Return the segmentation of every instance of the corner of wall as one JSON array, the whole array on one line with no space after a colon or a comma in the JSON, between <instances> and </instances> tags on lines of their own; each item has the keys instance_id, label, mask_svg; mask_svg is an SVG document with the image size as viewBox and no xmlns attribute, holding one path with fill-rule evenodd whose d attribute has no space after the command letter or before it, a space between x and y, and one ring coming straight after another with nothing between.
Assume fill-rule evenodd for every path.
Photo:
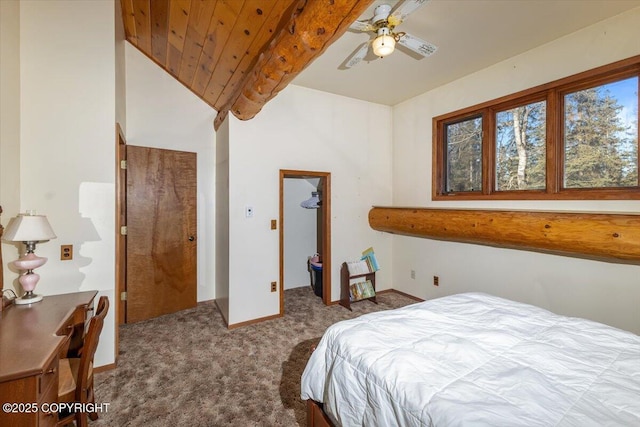
<instances>
[{"instance_id":1,"label":"corner of wall","mask_svg":"<svg viewBox=\"0 0 640 427\"><path fill-rule=\"evenodd\" d=\"M229 117L221 125L216 134L216 169L215 167L216 181L215 186L216 192L215 215L215 261L216 265L215 282L215 296L217 304L225 321L229 325L229 296L230 292L229 279L229 169Z\"/></svg>"},{"instance_id":2,"label":"corner of wall","mask_svg":"<svg viewBox=\"0 0 640 427\"><path fill-rule=\"evenodd\" d=\"M124 27L122 20L121 1L114 1L115 39L115 59L116 107L116 121L120 126L124 135L126 135L126 74L125 45L126 39Z\"/></svg>"}]
</instances>

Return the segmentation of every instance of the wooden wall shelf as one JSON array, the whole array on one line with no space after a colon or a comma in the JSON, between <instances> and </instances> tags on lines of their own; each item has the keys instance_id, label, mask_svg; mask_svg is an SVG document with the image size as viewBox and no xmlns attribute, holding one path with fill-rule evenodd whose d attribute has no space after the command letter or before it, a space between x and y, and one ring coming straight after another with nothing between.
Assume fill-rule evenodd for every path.
<instances>
[{"instance_id":1,"label":"wooden wall shelf","mask_svg":"<svg viewBox=\"0 0 640 427\"><path fill-rule=\"evenodd\" d=\"M640 264L640 214L623 214L539 211L525 211L383 207L373 207L369 213L369 224L375 230L410 236L519 249L574 256L613 262Z\"/></svg>"}]
</instances>

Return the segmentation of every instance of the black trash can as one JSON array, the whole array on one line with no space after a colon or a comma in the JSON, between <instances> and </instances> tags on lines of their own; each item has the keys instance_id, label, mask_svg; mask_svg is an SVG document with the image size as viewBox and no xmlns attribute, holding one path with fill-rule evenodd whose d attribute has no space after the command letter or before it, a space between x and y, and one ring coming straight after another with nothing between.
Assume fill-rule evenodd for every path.
<instances>
[{"instance_id":1,"label":"black trash can","mask_svg":"<svg viewBox=\"0 0 640 427\"><path fill-rule=\"evenodd\" d=\"M316 296L322 297L323 293L322 291L323 287L322 268L322 262L316 262L309 260L309 264L311 275L311 284L313 288L314 292Z\"/></svg>"}]
</instances>

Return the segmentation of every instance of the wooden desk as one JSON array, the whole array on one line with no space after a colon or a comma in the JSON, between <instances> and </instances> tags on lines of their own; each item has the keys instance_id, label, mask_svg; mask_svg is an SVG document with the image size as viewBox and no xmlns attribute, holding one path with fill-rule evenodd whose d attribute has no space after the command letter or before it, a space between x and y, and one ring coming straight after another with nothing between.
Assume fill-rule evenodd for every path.
<instances>
[{"instance_id":1,"label":"wooden desk","mask_svg":"<svg viewBox=\"0 0 640 427\"><path fill-rule=\"evenodd\" d=\"M0 313L0 404L21 402L38 405L39 409L43 403L56 402L58 389L58 368L59 354L72 329L71 342L80 343L87 323L90 317L97 290L59 295L45 296L42 302L29 305L11 305ZM56 414L39 411L34 413L7 413L0 408L0 426L51 426L56 424L57 418Z\"/></svg>"}]
</instances>

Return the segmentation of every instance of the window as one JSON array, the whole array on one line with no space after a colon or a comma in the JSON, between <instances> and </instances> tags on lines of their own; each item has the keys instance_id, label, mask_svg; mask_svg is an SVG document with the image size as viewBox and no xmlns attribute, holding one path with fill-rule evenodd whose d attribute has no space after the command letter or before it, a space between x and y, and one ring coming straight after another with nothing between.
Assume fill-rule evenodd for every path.
<instances>
[{"instance_id":1,"label":"window","mask_svg":"<svg viewBox=\"0 0 640 427\"><path fill-rule=\"evenodd\" d=\"M638 76L566 94L564 98L564 188L598 188L633 187L638 185Z\"/></svg>"},{"instance_id":2,"label":"window","mask_svg":"<svg viewBox=\"0 0 640 427\"><path fill-rule=\"evenodd\" d=\"M482 117L475 117L458 122L446 125L447 145L447 187L448 191L482 191Z\"/></svg>"},{"instance_id":3,"label":"window","mask_svg":"<svg viewBox=\"0 0 640 427\"><path fill-rule=\"evenodd\" d=\"M496 112L496 175L495 179L497 191L510 190L544 189L546 181L546 101L540 101L502 111Z\"/></svg>"},{"instance_id":4,"label":"window","mask_svg":"<svg viewBox=\"0 0 640 427\"><path fill-rule=\"evenodd\" d=\"M452 197L463 199L640 199L638 147L638 96L640 81L640 55L626 60L459 111L434 118L433 200L443 200Z\"/></svg>"}]
</instances>

